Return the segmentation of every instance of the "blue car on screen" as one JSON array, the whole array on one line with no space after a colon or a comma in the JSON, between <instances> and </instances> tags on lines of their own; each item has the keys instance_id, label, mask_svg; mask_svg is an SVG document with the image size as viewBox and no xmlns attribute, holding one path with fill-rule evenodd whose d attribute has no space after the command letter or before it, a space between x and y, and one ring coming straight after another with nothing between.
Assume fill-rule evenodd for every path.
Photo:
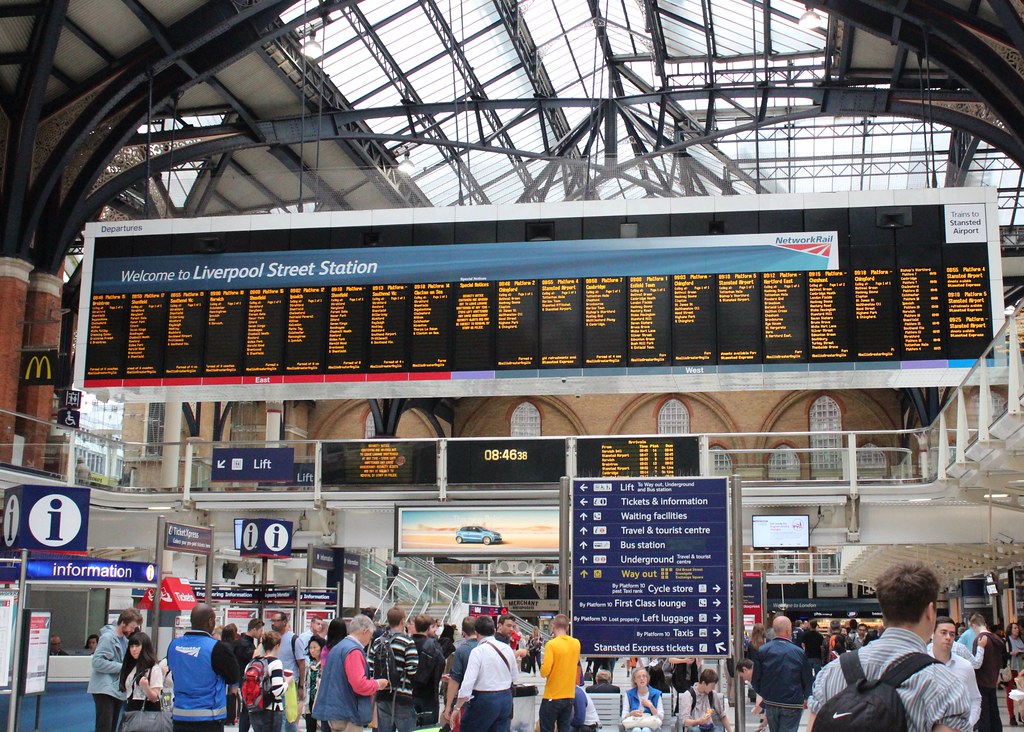
<instances>
[{"instance_id":1,"label":"blue car on screen","mask_svg":"<svg viewBox=\"0 0 1024 732\"><path fill-rule=\"evenodd\" d=\"M455 541L460 544L465 543L481 543L485 545L496 544L502 542L502 538L499 533L477 526L463 526L456 531Z\"/></svg>"}]
</instances>

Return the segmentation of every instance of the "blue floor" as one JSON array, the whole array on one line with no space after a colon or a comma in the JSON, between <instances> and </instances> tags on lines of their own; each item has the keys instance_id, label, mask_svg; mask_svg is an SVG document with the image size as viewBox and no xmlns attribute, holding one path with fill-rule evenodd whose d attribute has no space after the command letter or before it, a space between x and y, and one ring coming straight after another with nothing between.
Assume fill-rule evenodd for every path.
<instances>
[{"instance_id":1,"label":"blue floor","mask_svg":"<svg viewBox=\"0 0 1024 732\"><path fill-rule=\"evenodd\" d=\"M41 697L39 726L35 727L36 697L29 697L21 700L21 713L19 732L32 732L37 729L43 732L93 732L95 728L95 708L91 697L87 692L87 683L49 683L47 692ZM6 729L9 696L1 696L0 701L0 729Z\"/></svg>"}]
</instances>

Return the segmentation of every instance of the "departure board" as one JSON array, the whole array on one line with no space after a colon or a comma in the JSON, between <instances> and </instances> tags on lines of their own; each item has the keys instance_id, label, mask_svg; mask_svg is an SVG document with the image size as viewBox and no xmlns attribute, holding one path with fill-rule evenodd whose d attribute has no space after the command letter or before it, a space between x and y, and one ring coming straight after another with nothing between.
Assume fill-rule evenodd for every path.
<instances>
[{"instance_id":1,"label":"departure board","mask_svg":"<svg viewBox=\"0 0 1024 732\"><path fill-rule=\"evenodd\" d=\"M165 353L165 376L170 377L198 377L202 372L205 347L208 293L196 291L169 293L167 328L167 339Z\"/></svg>"},{"instance_id":2,"label":"departure board","mask_svg":"<svg viewBox=\"0 0 1024 732\"><path fill-rule=\"evenodd\" d=\"M957 204L947 213L939 206L910 206L913 214L894 229L879 227L873 214L852 216L834 231L550 241L404 245L314 250L241 251L210 255L148 255L143 232L133 250L122 242L103 256L95 255L79 338L87 342L77 375L85 387L169 386L324 383L317 395L327 394L330 382L452 382L452 393L526 393L534 377L606 377L620 379L765 371L828 371L828 365L873 361L871 369L962 366L979 355L991 338L995 284L989 262L994 243L973 239L960 223L978 218ZM839 210L810 220L843 219L847 212ZM483 380L514 379L499 387L481 386ZM331 241L354 241L351 231ZM186 251L179 241L169 251Z\"/></svg>"},{"instance_id":3,"label":"departure board","mask_svg":"<svg viewBox=\"0 0 1024 732\"><path fill-rule=\"evenodd\" d=\"M707 364L717 360L717 328L713 327L717 293L715 276L708 274L674 275L673 281L672 339L673 343L673 362L677 364Z\"/></svg>"},{"instance_id":4,"label":"departure board","mask_svg":"<svg viewBox=\"0 0 1024 732\"><path fill-rule=\"evenodd\" d=\"M764 359L766 363L789 361L799 362L806 359L808 342L807 327L807 289L805 272L781 272L763 274L763 305Z\"/></svg>"},{"instance_id":5,"label":"departure board","mask_svg":"<svg viewBox=\"0 0 1024 732\"><path fill-rule=\"evenodd\" d=\"M390 485L422 485L435 484L437 480L437 449L434 442L381 441L325 443L322 448L322 484L327 485L365 484Z\"/></svg>"},{"instance_id":6,"label":"departure board","mask_svg":"<svg viewBox=\"0 0 1024 732\"><path fill-rule=\"evenodd\" d=\"M431 370L445 370L449 368L449 332L448 323L451 312L451 283L419 283L412 286L412 310L410 340L410 367L412 371Z\"/></svg>"},{"instance_id":7,"label":"departure board","mask_svg":"<svg viewBox=\"0 0 1024 732\"><path fill-rule=\"evenodd\" d=\"M812 361L843 361L848 360L852 351L852 328L850 327L849 284L847 273L840 271L807 272L808 290L808 304L810 356Z\"/></svg>"},{"instance_id":8,"label":"departure board","mask_svg":"<svg viewBox=\"0 0 1024 732\"><path fill-rule=\"evenodd\" d=\"M248 293L244 290L214 290L209 293L207 315L205 374L212 376L234 376L242 374L245 353L244 349L247 333L247 307Z\"/></svg>"},{"instance_id":9,"label":"departure board","mask_svg":"<svg viewBox=\"0 0 1024 732\"><path fill-rule=\"evenodd\" d=\"M589 438L581 437L577 439L577 477L647 477L696 476L700 473L698 439L694 437L664 437Z\"/></svg>"},{"instance_id":10,"label":"departure board","mask_svg":"<svg viewBox=\"0 0 1024 732\"><path fill-rule=\"evenodd\" d=\"M326 355L326 373L350 373L359 372L365 369L367 348L367 323L370 295L369 286L340 286L330 288L328 308L327 348Z\"/></svg>"},{"instance_id":11,"label":"departure board","mask_svg":"<svg viewBox=\"0 0 1024 732\"><path fill-rule=\"evenodd\" d=\"M629 315L627 308L628 297L626 277L600 277L584 279L583 358L585 366L625 365L628 345L627 338L630 331L626 326Z\"/></svg>"},{"instance_id":12,"label":"departure board","mask_svg":"<svg viewBox=\"0 0 1024 732\"><path fill-rule=\"evenodd\" d=\"M494 298L494 283L481 281L456 283L455 290L452 369L458 371L476 371L494 368L494 319L492 303Z\"/></svg>"},{"instance_id":13,"label":"departure board","mask_svg":"<svg viewBox=\"0 0 1024 732\"><path fill-rule=\"evenodd\" d=\"M285 347L284 372L302 374L319 373L323 370L326 345L326 333L325 328L329 304L328 287L302 287L288 290L287 325L287 333Z\"/></svg>"},{"instance_id":14,"label":"departure board","mask_svg":"<svg viewBox=\"0 0 1024 732\"><path fill-rule=\"evenodd\" d=\"M540 320L539 324L540 346L540 367L577 367L581 365L582 357L582 336L580 326L582 319L582 304L581 281L577 279L545 279L540 282Z\"/></svg>"},{"instance_id":15,"label":"departure board","mask_svg":"<svg viewBox=\"0 0 1024 732\"><path fill-rule=\"evenodd\" d=\"M879 269L858 269L853 271L854 295L854 325L856 333L856 358L865 360L894 359L897 354L897 326L894 316L896 309L896 287L895 280L896 272L892 269Z\"/></svg>"},{"instance_id":16,"label":"departure board","mask_svg":"<svg viewBox=\"0 0 1024 732\"><path fill-rule=\"evenodd\" d=\"M754 273L718 274L717 298L719 362L724 364L760 362L762 357L761 292L761 279Z\"/></svg>"},{"instance_id":17,"label":"departure board","mask_svg":"<svg viewBox=\"0 0 1024 732\"><path fill-rule=\"evenodd\" d=\"M566 471L565 440L558 439L525 439L459 440L446 442L448 484L557 484Z\"/></svg>"},{"instance_id":18,"label":"departure board","mask_svg":"<svg viewBox=\"0 0 1024 732\"><path fill-rule=\"evenodd\" d=\"M124 294L93 295L90 311L90 322L88 334L89 344L89 362L86 369L86 377L91 378L106 378L123 376L125 352L122 335L126 329L129 311L129 296Z\"/></svg>"},{"instance_id":19,"label":"departure board","mask_svg":"<svg viewBox=\"0 0 1024 732\"><path fill-rule=\"evenodd\" d=\"M511 280L498 282L496 288L496 321L495 364L500 369L536 368L538 356L538 344L536 339L538 319L539 286L536 280Z\"/></svg>"},{"instance_id":20,"label":"departure board","mask_svg":"<svg viewBox=\"0 0 1024 732\"><path fill-rule=\"evenodd\" d=\"M672 286L671 278L666 276L654 276L650 277L629 277L629 365L669 365L671 352Z\"/></svg>"}]
</instances>

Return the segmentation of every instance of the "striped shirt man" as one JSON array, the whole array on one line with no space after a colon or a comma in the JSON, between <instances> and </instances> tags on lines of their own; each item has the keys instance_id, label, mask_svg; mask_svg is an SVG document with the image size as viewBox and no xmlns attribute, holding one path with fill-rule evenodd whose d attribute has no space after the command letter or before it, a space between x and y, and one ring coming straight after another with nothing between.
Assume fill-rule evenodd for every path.
<instances>
[{"instance_id":1,"label":"striped shirt man","mask_svg":"<svg viewBox=\"0 0 1024 732\"><path fill-rule=\"evenodd\" d=\"M957 677L942 665L934 664L916 673L899 687L898 693L906 711L909 732L930 732L939 723L959 732L971 732L970 707L967 693ZM915 633L902 627L889 627L881 637L857 652L867 679L878 679L892 663L913 652L926 653L925 642ZM838 661L826 665L816 677L808 707L816 715L828 700L848 686Z\"/></svg>"}]
</instances>

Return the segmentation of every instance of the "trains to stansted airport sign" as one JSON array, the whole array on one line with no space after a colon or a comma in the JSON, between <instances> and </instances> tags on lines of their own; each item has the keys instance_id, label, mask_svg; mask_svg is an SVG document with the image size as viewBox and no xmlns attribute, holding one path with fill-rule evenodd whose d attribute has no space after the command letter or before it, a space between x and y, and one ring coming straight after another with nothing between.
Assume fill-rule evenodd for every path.
<instances>
[{"instance_id":1,"label":"trains to stansted airport sign","mask_svg":"<svg viewBox=\"0 0 1024 732\"><path fill-rule=\"evenodd\" d=\"M147 388L290 385L297 391L325 395L329 384L374 384L380 393L416 392L416 383L444 381L452 393L504 393L525 377L680 378L759 371L849 370L866 363L873 369L943 368L971 363L991 339L994 277L990 267L986 206L914 205L895 216L885 207L754 211L732 227L746 232L694 236L711 214L672 214L670 204L648 202L666 213L613 217L588 214L554 220L551 230L567 234L548 241L525 241L528 221L485 221L472 208L447 223L388 225L387 212L373 212L373 227L345 219L287 217L252 217L247 231L219 230L217 219L179 224L171 234L150 233L159 222L94 226L87 237L90 279L84 293L81 341L86 344L75 379L87 388L124 389L128 398L144 398ZM639 236L620 238L618 223L635 220ZM197 243L213 239L222 253L197 254Z\"/></svg>"}]
</instances>

